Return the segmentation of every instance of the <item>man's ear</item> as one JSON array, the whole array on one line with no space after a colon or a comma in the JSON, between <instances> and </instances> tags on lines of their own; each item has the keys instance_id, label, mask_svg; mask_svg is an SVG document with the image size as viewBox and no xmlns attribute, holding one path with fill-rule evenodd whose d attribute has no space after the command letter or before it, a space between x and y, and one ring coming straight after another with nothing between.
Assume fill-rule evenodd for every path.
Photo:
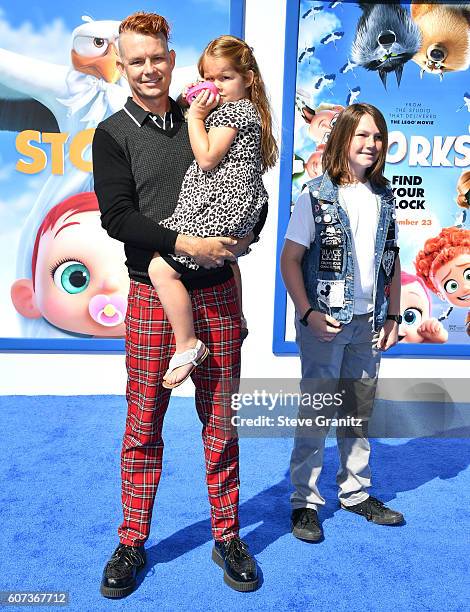
<instances>
[{"instance_id":1,"label":"man's ear","mask_svg":"<svg viewBox=\"0 0 470 612\"><path fill-rule=\"evenodd\" d=\"M32 280L30 279L18 279L11 285L11 298L15 308L19 314L27 318L36 319L42 317L41 313L37 307L35 297Z\"/></svg>"},{"instance_id":2,"label":"man's ear","mask_svg":"<svg viewBox=\"0 0 470 612\"><path fill-rule=\"evenodd\" d=\"M124 65L122 62L122 60L120 58L116 60L116 65L122 77L124 77L127 81L127 76L125 72Z\"/></svg>"},{"instance_id":3,"label":"man's ear","mask_svg":"<svg viewBox=\"0 0 470 612\"><path fill-rule=\"evenodd\" d=\"M169 52L171 69L173 70L175 66L176 54L174 50L172 48Z\"/></svg>"}]
</instances>

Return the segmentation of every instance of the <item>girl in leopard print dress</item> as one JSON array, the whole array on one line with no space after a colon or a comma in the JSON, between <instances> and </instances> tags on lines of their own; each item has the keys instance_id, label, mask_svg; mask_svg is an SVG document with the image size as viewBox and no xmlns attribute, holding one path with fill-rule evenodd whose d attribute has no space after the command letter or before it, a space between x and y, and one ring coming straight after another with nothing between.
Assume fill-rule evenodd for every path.
<instances>
[{"instance_id":1,"label":"girl in leopard print dress","mask_svg":"<svg viewBox=\"0 0 470 612\"><path fill-rule=\"evenodd\" d=\"M202 237L219 236L242 238L250 234L258 220L262 208L267 202L268 196L262 181L262 174L276 163L278 152L272 133L271 115L263 81L251 48L242 40L232 36L224 35L211 42L204 51L198 63L198 68L202 78L215 84L219 93L216 97L208 89L201 92L191 105L188 114L188 131L195 159L185 175L178 203L172 216L162 221L162 225L183 234ZM185 256L161 256L156 252L149 267L149 275L160 299L175 336L176 350L163 381L164 387L173 388L181 384L208 354L208 349L195 336L190 298L181 280L186 271L200 267L192 258ZM235 280L237 284L241 311L241 279L237 264L233 264Z\"/></svg>"}]
</instances>

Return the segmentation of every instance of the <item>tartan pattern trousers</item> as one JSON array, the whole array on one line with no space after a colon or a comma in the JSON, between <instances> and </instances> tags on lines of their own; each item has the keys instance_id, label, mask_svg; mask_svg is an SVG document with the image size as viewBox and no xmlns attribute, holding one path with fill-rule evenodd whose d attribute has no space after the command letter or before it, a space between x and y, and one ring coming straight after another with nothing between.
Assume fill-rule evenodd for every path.
<instances>
[{"instance_id":1,"label":"tartan pattern trousers","mask_svg":"<svg viewBox=\"0 0 470 612\"><path fill-rule=\"evenodd\" d=\"M175 350L173 333L156 292L152 286L131 280L126 321L126 364L128 376L126 396L128 409L121 455L122 501L124 519L118 530L121 543L134 546L142 545L148 539L154 502L161 474L163 449L162 427L171 392L161 385L170 358ZM232 384L240 375L240 316L234 278L213 287L190 290L196 336L204 342L210 351L209 357L193 371L192 378L196 388L195 397L196 409L202 425L202 439L205 453L206 479L211 510L212 533L215 540L228 540L238 535L239 471L239 451L236 431L231 425L230 389Z\"/></svg>"}]
</instances>

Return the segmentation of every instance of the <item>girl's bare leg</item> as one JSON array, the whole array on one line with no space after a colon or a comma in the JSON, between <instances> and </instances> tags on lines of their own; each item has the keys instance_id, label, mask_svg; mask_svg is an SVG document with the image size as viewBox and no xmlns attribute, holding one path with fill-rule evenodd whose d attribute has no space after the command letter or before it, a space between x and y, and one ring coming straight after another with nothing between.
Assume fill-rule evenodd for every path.
<instances>
[{"instance_id":1,"label":"girl's bare leg","mask_svg":"<svg viewBox=\"0 0 470 612\"><path fill-rule=\"evenodd\" d=\"M196 346L197 340L194 329L192 306L188 292L180 279L180 275L157 253L155 253L148 270L151 281L158 294L166 315L171 325L175 337L176 353L181 353ZM163 379L168 383L174 384L184 379L193 366L191 363L177 368ZM205 351L203 345L201 352Z\"/></svg>"}]
</instances>

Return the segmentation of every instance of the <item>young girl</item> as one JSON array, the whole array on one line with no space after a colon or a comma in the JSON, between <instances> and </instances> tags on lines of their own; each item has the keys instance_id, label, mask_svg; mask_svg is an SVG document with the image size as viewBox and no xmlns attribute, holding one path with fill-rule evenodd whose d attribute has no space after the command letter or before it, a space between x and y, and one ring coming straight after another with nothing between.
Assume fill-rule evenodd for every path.
<instances>
[{"instance_id":1,"label":"young girl","mask_svg":"<svg viewBox=\"0 0 470 612\"><path fill-rule=\"evenodd\" d=\"M454 307L469 308L470 304L470 230L462 229L455 227L443 228L439 235L429 239L425 242L423 250L419 251L415 261L417 274L431 291L439 296L441 300L448 302L451 305L444 318L448 316ZM470 310L465 321L467 333L470 336Z\"/></svg>"},{"instance_id":2,"label":"young girl","mask_svg":"<svg viewBox=\"0 0 470 612\"><path fill-rule=\"evenodd\" d=\"M297 202L288 227L281 259L281 269L285 284L296 308L296 328L302 368L302 394L324 393L323 409L317 411L302 402L298 417L311 419L312 426L297 428L291 463L291 477L295 490L292 496L292 533L300 539L316 541L323 537L316 509L325 503L316 485L322 468L325 438L336 414L340 417L336 430L341 464L337 477L341 507L380 524L395 524L403 521L403 516L369 495L367 490L370 485L369 455L366 422L372 410L381 352L397 343L400 318L400 271L393 195L383 174L387 147L387 127L381 112L370 104L353 104L341 112L330 134L323 157L323 175L309 182Z\"/></svg>"},{"instance_id":3,"label":"young girl","mask_svg":"<svg viewBox=\"0 0 470 612\"><path fill-rule=\"evenodd\" d=\"M201 92L191 105L188 114L188 129L195 160L186 173L177 206L172 216L160 222L166 227L185 234L203 237L218 236L244 237L251 232L268 197L262 181L262 173L275 164L277 157L277 147L272 134L271 115L263 81L251 48L242 40L232 36L220 36L206 47L197 65L202 78L215 84L219 92L216 97L207 90ZM175 336L176 352L170 362L163 384L167 389L180 385L208 355L208 348L195 336L190 298L181 280L189 269L197 269L198 265L189 256L160 256L156 253L149 267L149 275L160 299ZM235 263L234 273L237 284L241 309L241 283L239 269Z\"/></svg>"}]
</instances>

